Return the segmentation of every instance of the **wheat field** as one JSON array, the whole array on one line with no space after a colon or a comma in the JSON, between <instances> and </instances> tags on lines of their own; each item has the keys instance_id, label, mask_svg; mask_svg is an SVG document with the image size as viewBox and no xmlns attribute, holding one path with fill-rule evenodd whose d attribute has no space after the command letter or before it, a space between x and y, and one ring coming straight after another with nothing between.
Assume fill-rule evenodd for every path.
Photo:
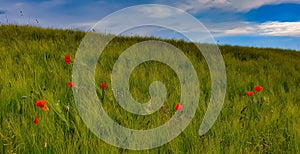
<instances>
[{"instance_id":1,"label":"wheat field","mask_svg":"<svg viewBox=\"0 0 300 154\"><path fill-rule=\"evenodd\" d=\"M65 56L70 55L72 62L85 32L70 30L45 29L27 26L0 25L0 149L0 153L142 153L300 153L300 147L300 60L300 52L279 49L242 47L225 45L219 46L226 65L227 81L226 97L221 113L212 128L203 136L198 136L198 130L206 110L210 98L211 82L208 66L205 60L192 43L175 40L161 40L171 44L182 50L191 61L196 71L200 84L200 99L196 114L186 129L176 138L170 142L154 149L139 151L118 148L106 143L93 134L85 125L78 113L73 96L72 87L68 87L68 82L72 81L72 64L66 64L64 60ZM174 105L180 101L180 84L175 72L165 64L157 62L146 62L135 68L130 77L130 92L137 102L147 102L150 98L148 92L149 85L154 81L158 80L165 84L168 91L168 96L163 108L150 115L143 116L132 114L118 105L111 90L110 75L116 59L125 49L138 42L158 38L128 37L116 37L98 59L95 78L95 85L99 99L103 100L102 106L110 117L121 125L134 129L149 129L154 128L168 121L175 114ZM35 103L38 100L46 100L49 110L45 111L37 107ZM246 91L253 91L255 85L263 86L263 90L251 96L246 95ZM101 83L106 83L105 93L101 87ZM38 124L34 123L34 118L38 116Z\"/></svg>"}]
</instances>

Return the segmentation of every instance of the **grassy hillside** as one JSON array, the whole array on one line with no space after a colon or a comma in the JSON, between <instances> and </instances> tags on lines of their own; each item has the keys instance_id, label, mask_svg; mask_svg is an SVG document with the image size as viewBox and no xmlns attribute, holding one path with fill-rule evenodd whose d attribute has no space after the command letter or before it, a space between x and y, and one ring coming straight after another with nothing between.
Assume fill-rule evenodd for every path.
<instances>
[{"instance_id":1,"label":"grassy hillside","mask_svg":"<svg viewBox=\"0 0 300 154\"><path fill-rule=\"evenodd\" d=\"M86 33L68 30L43 29L34 27L26 27L11 25L1 26L0 27L0 148L0 153L122 153L272 153L300 153L300 147L300 56L299 52L276 49L266 49L230 46L219 46L226 64L227 78L227 91L225 101L220 115L212 128L203 136L198 136L198 130L210 98L210 77L206 61L197 51L193 44L172 40L165 40L183 51L191 61L197 72L200 84L200 100L196 115L183 133L169 143L154 149L143 151L135 151L119 149L102 141L93 134L85 125L78 114L74 100L72 90L67 84L71 79L72 63L68 66L64 61L65 55L70 55L73 60L81 40ZM180 89L179 82L174 72L164 64L155 62L147 62L140 65L132 72L130 79L130 90L134 98L140 102L147 102L150 98L148 94L148 86L154 81L159 80L163 82L168 90L168 97L164 107L150 116L138 116L126 111L119 106L113 96L110 83L110 74L115 60L125 49L134 44L152 38L126 37L116 37L100 57L97 66L95 79L98 97L104 100L103 105L109 116L123 126L135 129L147 129L154 128L168 121L175 114L174 106L180 100ZM245 91L252 91L255 85L263 86L264 90L252 96L246 96ZM45 99L50 110L44 111L36 106L35 101ZM103 94L100 85L103 81L108 85ZM40 123L34 125L34 120L37 115Z\"/></svg>"}]
</instances>

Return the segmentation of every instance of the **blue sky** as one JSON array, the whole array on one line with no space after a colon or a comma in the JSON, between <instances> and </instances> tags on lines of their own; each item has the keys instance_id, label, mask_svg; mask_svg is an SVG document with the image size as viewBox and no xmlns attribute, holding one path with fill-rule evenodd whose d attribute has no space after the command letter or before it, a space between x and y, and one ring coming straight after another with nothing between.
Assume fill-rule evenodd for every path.
<instances>
[{"instance_id":1,"label":"blue sky","mask_svg":"<svg viewBox=\"0 0 300 154\"><path fill-rule=\"evenodd\" d=\"M12 23L15 24L27 24L44 27L51 27L55 28L88 30L98 21L110 14L121 9L134 5L147 4L163 4L182 9L192 15L205 25L212 34L215 40L222 44L240 45L244 46L265 47L282 48L300 50L300 0L253 0L249 1L243 0L175 0L135 0L131 1L117 0L63 0L0 0L0 24ZM169 38L176 38L180 39L180 35L174 35L167 31L160 30L147 34ZM148 31L139 28L135 31ZM162 16L165 12L159 12ZM140 36L144 33L138 33Z\"/></svg>"}]
</instances>

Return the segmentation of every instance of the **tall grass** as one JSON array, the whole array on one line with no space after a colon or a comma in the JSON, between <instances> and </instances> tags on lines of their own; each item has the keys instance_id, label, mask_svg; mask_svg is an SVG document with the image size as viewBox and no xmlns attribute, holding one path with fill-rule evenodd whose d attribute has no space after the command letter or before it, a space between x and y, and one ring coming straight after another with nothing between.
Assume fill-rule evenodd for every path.
<instances>
[{"instance_id":1,"label":"tall grass","mask_svg":"<svg viewBox=\"0 0 300 154\"><path fill-rule=\"evenodd\" d=\"M64 56L69 55L74 58L78 47L85 33L80 31L45 29L12 25L1 25L0 30L0 147L0 153L130 153L300 153L300 104L300 53L286 50L253 48L232 46L219 46L226 64L227 78L227 91L225 101L220 115L211 130L203 136L198 136L198 130L210 98L210 78L207 65L202 55L198 53L193 44L174 40L164 40L182 50L191 61L196 70L200 83L200 100L196 115L183 133L169 143L154 149L142 151L135 151L119 149L102 141L93 134L85 125L77 112L71 88L67 87L67 82L71 80L71 66L64 63ZM130 79L130 90L134 98L141 103L147 102L150 98L148 94L148 87L154 81L159 80L163 82L168 90L168 96L165 105L165 109L161 109L150 116L138 116L128 112L118 105L110 88L110 74L115 61L125 49L138 42L155 38L125 37L116 37L100 57L97 66L95 79L98 89L97 93L100 98L104 97L103 107L111 118L125 127L136 129L147 129L154 128L168 121L175 112L174 105L180 101L180 88L179 81L174 71L166 65L158 62L147 62L140 65L132 72ZM255 85L263 86L264 90L252 97L246 97L245 92L253 89ZM44 111L36 107L34 103L39 99L45 99L50 110ZM108 87L105 92L105 96L100 90L100 82L106 82ZM39 117L39 124L35 125L33 121L35 116Z\"/></svg>"}]
</instances>

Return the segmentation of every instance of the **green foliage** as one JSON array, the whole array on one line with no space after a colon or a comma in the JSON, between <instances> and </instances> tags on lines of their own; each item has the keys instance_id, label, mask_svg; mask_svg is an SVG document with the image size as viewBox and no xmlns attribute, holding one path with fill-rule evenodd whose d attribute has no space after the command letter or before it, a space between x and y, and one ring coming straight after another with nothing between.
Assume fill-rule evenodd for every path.
<instances>
[{"instance_id":1,"label":"green foliage","mask_svg":"<svg viewBox=\"0 0 300 154\"><path fill-rule=\"evenodd\" d=\"M227 76L227 90L224 105L220 115L211 130L203 136L198 136L198 130L210 99L210 93L211 89L209 71L204 58L193 44L181 41L171 40L164 40L182 50L191 61L196 70L200 83L200 100L196 115L183 133L169 143L154 149L143 151L134 151L119 149L102 141L93 134L85 125L78 114L71 89L66 85L71 79L72 65L65 64L63 56L70 55L74 59L78 47L85 33L81 31L45 29L12 25L1 25L0 30L0 147L0 153L122 153L257 153L300 153L300 113L300 97L299 93L300 87L300 52L277 49L269 49L229 46L220 46L226 66ZM135 68L130 77L130 90L134 98L141 103L147 102L150 98L148 94L148 87L154 81L159 80L163 82L169 91L165 107L151 115L139 116L129 113L117 104L112 92L110 82L111 71L115 61L123 50L138 42L157 38L125 37L116 37L99 58L97 66L95 79L98 97L104 100L103 106L109 116L123 126L135 129L149 129L154 128L168 121L175 114L174 105L180 101L180 90L179 81L175 73L166 65L156 62L146 62ZM46 111L36 107L34 103L39 99L45 99L50 110ZM265 89L251 97L245 95L245 91L253 91L254 85L261 85ZM107 83L108 88L102 93L100 86L101 81ZM39 116L39 124L35 125L33 121L35 116Z\"/></svg>"}]
</instances>

